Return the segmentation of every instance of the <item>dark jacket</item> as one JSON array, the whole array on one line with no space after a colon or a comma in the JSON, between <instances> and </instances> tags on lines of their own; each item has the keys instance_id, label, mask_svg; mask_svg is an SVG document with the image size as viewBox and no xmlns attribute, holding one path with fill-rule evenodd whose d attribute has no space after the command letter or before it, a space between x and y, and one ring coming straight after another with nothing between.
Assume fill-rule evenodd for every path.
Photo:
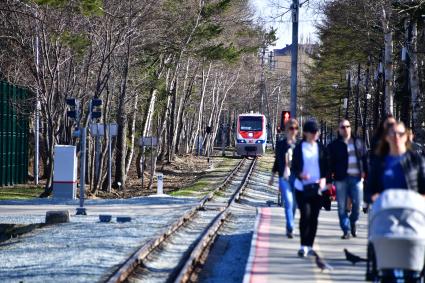
<instances>
[{"instance_id":1,"label":"dark jacket","mask_svg":"<svg viewBox=\"0 0 425 283\"><path fill-rule=\"evenodd\" d=\"M405 155L401 160L401 165L403 170L407 185L408 189L416 191L421 194L425 195L425 158L416 152L412 151L408 151ZM368 203L372 202L371 198L373 194L380 193L384 190L383 187L382 178L385 166L385 157L378 157L371 160L369 167L369 173L366 186L364 196L365 194L364 200Z\"/></svg>"},{"instance_id":2,"label":"dark jacket","mask_svg":"<svg viewBox=\"0 0 425 283\"><path fill-rule=\"evenodd\" d=\"M328 165L329 173L328 180L330 181L334 180L339 181L344 179L347 177L348 163L348 157L347 145L340 136L339 138L329 144L327 149L328 153ZM367 174L367 152L361 140L353 137L353 140L357 162L360 173Z\"/></svg>"},{"instance_id":3,"label":"dark jacket","mask_svg":"<svg viewBox=\"0 0 425 283\"><path fill-rule=\"evenodd\" d=\"M293 172L297 178L301 180L300 175L303 171L303 165L302 147L302 143L305 142L304 140L299 143L295 146L294 153L291 166L291 172ZM319 159L320 177L322 178L326 178L328 173L327 171L328 165L326 148L320 142L316 142L318 143L319 151Z\"/></svg>"},{"instance_id":4,"label":"dark jacket","mask_svg":"<svg viewBox=\"0 0 425 283\"><path fill-rule=\"evenodd\" d=\"M284 171L284 169L286 165L286 160L285 155L290 147L288 143L286 137L285 139L279 140L276 143L275 159L272 171L274 173L278 172L279 177L283 177Z\"/></svg>"}]
</instances>

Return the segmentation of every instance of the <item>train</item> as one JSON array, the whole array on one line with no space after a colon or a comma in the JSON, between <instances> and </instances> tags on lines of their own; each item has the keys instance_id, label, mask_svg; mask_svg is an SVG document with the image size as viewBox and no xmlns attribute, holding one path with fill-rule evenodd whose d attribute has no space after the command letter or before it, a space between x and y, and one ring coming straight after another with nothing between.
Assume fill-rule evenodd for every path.
<instances>
[{"instance_id":1,"label":"train","mask_svg":"<svg viewBox=\"0 0 425 283\"><path fill-rule=\"evenodd\" d=\"M260 156L264 154L266 149L267 137L267 123L265 115L258 113L248 113L244 114L240 114L237 119L236 142L235 141L236 150L237 154L244 157L247 156Z\"/></svg>"}]
</instances>

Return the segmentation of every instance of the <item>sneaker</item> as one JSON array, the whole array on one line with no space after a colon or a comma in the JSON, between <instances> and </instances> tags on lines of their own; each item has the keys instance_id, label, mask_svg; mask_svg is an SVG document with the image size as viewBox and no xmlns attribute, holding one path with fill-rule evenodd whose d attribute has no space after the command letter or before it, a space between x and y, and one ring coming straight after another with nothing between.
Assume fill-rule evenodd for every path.
<instances>
[{"instance_id":1,"label":"sneaker","mask_svg":"<svg viewBox=\"0 0 425 283\"><path fill-rule=\"evenodd\" d=\"M307 256L314 257L312 256L316 256L316 252L311 248L310 248L307 254Z\"/></svg>"},{"instance_id":2,"label":"sneaker","mask_svg":"<svg viewBox=\"0 0 425 283\"><path fill-rule=\"evenodd\" d=\"M356 224L354 223L350 223L351 227L351 234L353 237L357 237L356 228Z\"/></svg>"},{"instance_id":3,"label":"sneaker","mask_svg":"<svg viewBox=\"0 0 425 283\"><path fill-rule=\"evenodd\" d=\"M343 236L341 236L341 239L350 239L350 234L348 232L344 232Z\"/></svg>"},{"instance_id":4,"label":"sneaker","mask_svg":"<svg viewBox=\"0 0 425 283\"><path fill-rule=\"evenodd\" d=\"M298 257L299 257L303 258L307 256L307 252L304 248L300 248L297 253Z\"/></svg>"},{"instance_id":5,"label":"sneaker","mask_svg":"<svg viewBox=\"0 0 425 283\"><path fill-rule=\"evenodd\" d=\"M292 239L293 237L293 232L291 231L292 232L287 232L286 236L287 234L287 238Z\"/></svg>"}]
</instances>

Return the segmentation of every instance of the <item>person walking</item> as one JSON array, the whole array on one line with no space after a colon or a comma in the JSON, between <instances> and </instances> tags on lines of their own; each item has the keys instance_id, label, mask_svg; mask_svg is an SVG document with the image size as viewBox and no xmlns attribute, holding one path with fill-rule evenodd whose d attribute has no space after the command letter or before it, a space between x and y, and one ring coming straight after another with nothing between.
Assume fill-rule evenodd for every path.
<instances>
[{"instance_id":1,"label":"person walking","mask_svg":"<svg viewBox=\"0 0 425 283\"><path fill-rule=\"evenodd\" d=\"M361 140L351 135L351 126L348 120L344 119L340 121L338 131L339 137L328 146L328 188L330 189L334 180L336 189L336 198L338 206L338 213L340 226L343 232L342 239L350 239L350 232L353 237L357 237L356 224L359 218L362 200L363 200L363 183L367 170L367 152ZM351 201L351 214L347 208L347 202L349 198Z\"/></svg>"},{"instance_id":2,"label":"person walking","mask_svg":"<svg viewBox=\"0 0 425 283\"><path fill-rule=\"evenodd\" d=\"M368 153L368 164L370 164L376 162L375 159L379 159L376 153L377 153L377 149L380 142L384 137L385 132L388 128L393 126L396 122L396 120L392 114L388 114L379 124L371 139L370 148L370 149ZM368 190L364 190L363 195L363 210L366 214L367 213L369 209L369 204L367 200L372 196L368 195Z\"/></svg>"},{"instance_id":3,"label":"person walking","mask_svg":"<svg viewBox=\"0 0 425 283\"><path fill-rule=\"evenodd\" d=\"M275 159L272 171L272 175L269 184L272 185L274 181L274 175L277 171L279 178L279 187L284 205L286 222L286 234L288 238L293 238L294 217L296 208L294 194L294 187L293 187L295 178L294 174L292 174L290 169L294 150L295 148L299 126L298 121L294 119L290 119L286 125L286 138L277 141Z\"/></svg>"},{"instance_id":4,"label":"person walking","mask_svg":"<svg viewBox=\"0 0 425 283\"><path fill-rule=\"evenodd\" d=\"M411 150L411 143L408 137L408 132L403 122L396 122L395 124L387 128L378 145L376 153L377 158L371 160L369 173L366 186L367 196L371 196L366 200L369 204L376 200L380 193L387 189L396 188L413 190L425 196L425 158L415 151Z\"/></svg>"},{"instance_id":5,"label":"person walking","mask_svg":"<svg viewBox=\"0 0 425 283\"><path fill-rule=\"evenodd\" d=\"M317 122L313 120L309 120L304 124L303 131L303 140L295 146L291 169L296 178L294 183L295 189L295 195L298 207L300 211L300 220L299 225L301 246L298 252L298 257L304 257L308 255L314 255L313 246L317 230L319 213L322 206L322 200L320 192L326 188L327 164L326 148L320 143L317 140L319 136L319 128Z\"/></svg>"},{"instance_id":6,"label":"person walking","mask_svg":"<svg viewBox=\"0 0 425 283\"><path fill-rule=\"evenodd\" d=\"M377 154L377 149L382 139L385 139L385 134L388 128L392 127L396 122L396 120L392 114L388 114L379 124L373 135L371 139L370 148L368 155L368 168L370 168L370 164L376 164L380 162L375 160L380 158ZM367 257L368 259L367 264L366 281L377 281L378 273L376 267L376 262L374 249L370 241L368 241L367 250ZM371 201L370 202L371 197L370 193L368 189L367 180L365 183L365 188L363 194L363 212L368 214L369 210Z\"/></svg>"},{"instance_id":7,"label":"person walking","mask_svg":"<svg viewBox=\"0 0 425 283\"><path fill-rule=\"evenodd\" d=\"M403 122L395 122L387 124L373 154L374 158L371 157L368 168L368 176L365 188L365 202L369 205L376 201L380 194L386 190L393 189L403 189L415 191L425 197L425 158L417 152L411 149L411 142L408 136L408 131ZM378 275L375 251L371 242L368 242L368 260L366 276L366 280L371 281L376 281ZM396 282L396 280L391 279L387 282Z\"/></svg>"}]
</instances>

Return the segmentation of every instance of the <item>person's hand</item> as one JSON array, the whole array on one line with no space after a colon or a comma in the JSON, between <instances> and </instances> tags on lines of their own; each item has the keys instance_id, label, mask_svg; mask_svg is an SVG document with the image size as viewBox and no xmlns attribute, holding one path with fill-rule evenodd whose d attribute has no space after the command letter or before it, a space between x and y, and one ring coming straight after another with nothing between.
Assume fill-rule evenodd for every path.
<instances>
[{"instance_id":1,"label":"person's hand","mask_svg":"<svg viewBox=\"0 0 425 283\"><path fill-rule=\"evenodd\" d=\"M375 193L375 194L371 196L372 201L375 202L378 197L379 197L379 193Z\"/></svg>"},{"instance_id":2,"label":"person's hand","mask_svg":"<svg viewBox=\"0 0 425 283\"><path fill-rule=\"evenodd\" d=\"M283 176L285 180L288 180L290 175L290 170L288 166L286 166L284 170L284 172Z\"/></svg>"},{"instance_id":3,"label":"person's hand","mask_svg":"<svg viewBox=\"0 0 425 283\"><path fill-rule=\"evenodd\" d=\"M367 203L363 203L362 210L364 214L367 214L369 211L369 204Z\"/></svg>"},{"instance_id":4,"label":"person's hand","mask_svg":"<svg viewBox=\"0 0 425 283\"><path fill-rule=\"evenodd\" d=\"M310 179L310 175L308 174L300 174L300 179L303 180L309 180Z\"/></svg>"},{"instance_id":5,"label":"person's hand","mask_svg":"<svg viewBox=\"0 0 425 283\"><path fill-rule=\"evenodd\" d=\"M320 178L318 184L319 182L319 188L322 189L326 188L326 179L324 178Z\"/></svg>"},{"instance_id":6,"label":"person's hand","mask_svg":"<svg viewBox=\"0 0 425 283\"><path fill-rule=\"evenodd\" d=\"M274 175L272 175L268 183L271 187L272 186L274 182Z\"/></svg>"}]
</instances>

